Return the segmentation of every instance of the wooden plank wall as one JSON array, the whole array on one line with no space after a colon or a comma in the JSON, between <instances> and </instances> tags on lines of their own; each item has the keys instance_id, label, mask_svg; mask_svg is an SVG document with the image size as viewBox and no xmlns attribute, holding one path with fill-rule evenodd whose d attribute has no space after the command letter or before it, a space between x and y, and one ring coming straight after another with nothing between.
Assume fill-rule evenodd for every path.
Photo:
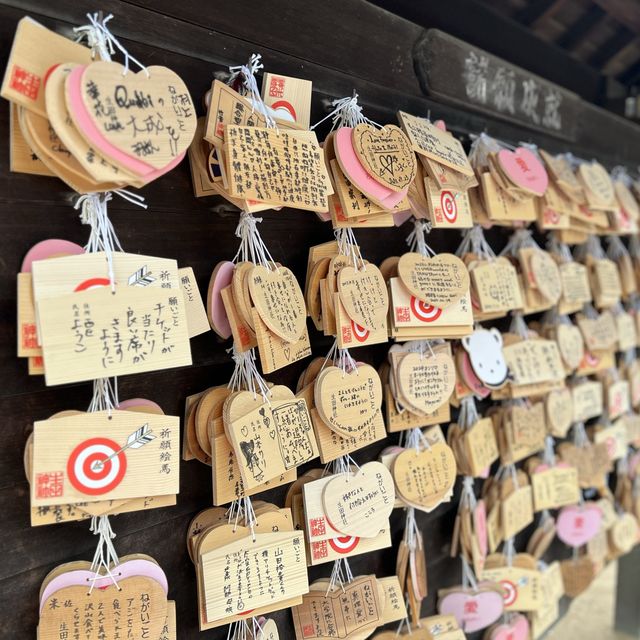
<instances>
[{"instance_id":1,"label":"wooden plank wall","mask_svg":"<svg viewBox=\"0 0 640 640\"><path fill-rule=\"evenodd\" d=\"M191 0L103 0L101 5L77 0L1 0L0 5L0 61L6 62L17 21L26 14L68 36L73 26L85 23L85 12L99 10L116 15L110 26L131 53L148 64L164 64L181 74L198 103L218 70L246 61L251 53L260 52L269 71L308 78L314 81L313 122L326 114L326 100L358 92L370 118L391 123L396 109L443 118L459 134L484 130L509 140L532 139L527 131L425 99L414 71L413 47L425 30L362 0L326 0L314 2L279 0L220 0L208 3ZM57 564L76 559L91 559L95 544L86 522L30 529L28 511L28 489L23 470L23 447L33 422L63 409L87 407L92 392L88 383L47 389L41 378L27 376L26 363L15 358L15 276L25 252L41 239L56 237L84 243L89 235L72 206L73 195L56 179L10 174L8 154L8 103L0 101L0 115L0 297L0 412L4 437L0 452L0 547L3 556L0 577L0 638L33 638L37 622L38 588L46 573ZM110 205L110 215L125 250L175 258L180 265L192 265L203 293L215 262L232 257L238 245L234 233L238 213L216 198L194 199L187 162L142 192L150 206L146 212L116 198ZM210 476L208 468L195 461L181 465L181 491L177 507L119 516L113 520L119 555L140 551L155 556L169 577L170 596L177 601L179 639L225 638L226 627L200 635L197 629L194 571L186 552L185 537L190 517L210 504ZM227 381L232 369L224 345L211 332L192 340L193 367L120 379L120 398L147 397L160 403L167 414L182 415L185 396ZM260 230L274 257L294 270L303 280L308 246L332 238L332 231L311 213L287 210L266 213ZM423 615L434 613L436 588L457 584L460 579L459 562L448 559L448 545L453 522L454 504L418 518L426 538L430 593L423 605ZM600 156L608 165L624 159L635 165L630 149L640 136L623 122L616 128L617 145L605 129L583 135L576 150L587 157ZM357 232L367 258L378 263L386 256L403 252L408 228ZM351 563L355 573L373 572L383 576L394 572L395 554L391 551L358 557ZM433 233L435 250L453 250L460 240L457 234ZM297 363L269 379L293 386L305 363ZM293 639L290 615L287 611L275 615L282 639ZM331 344L311 329L314 355L325 354ZM363 351L362 359L379 365L386 351L384 346ZM554 151L563 150L559 141L539 135L533 139ZM400 537L403 517L399 511L392 516L394 542ZM274 490L261 497L283 505L284 490ZM497 250L505 243L506 232L496 231L490 239ZM375 457L383 444L356 455L359 460ZM329 564L312 570L311 578L329 574Z\"/></svg>"}]
</instances>

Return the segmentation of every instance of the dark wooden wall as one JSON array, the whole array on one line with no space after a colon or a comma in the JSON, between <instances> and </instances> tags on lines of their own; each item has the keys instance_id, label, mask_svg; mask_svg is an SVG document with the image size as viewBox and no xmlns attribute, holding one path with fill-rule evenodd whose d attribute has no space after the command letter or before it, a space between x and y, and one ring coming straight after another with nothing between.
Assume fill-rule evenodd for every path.
<instances>
[{"instance_id":1,"label":"dark wooden wall","mask_svg":"<svg viewBox=\"0 0 640 640\"><path fill-rule=\"evenodd\" d=\"M455 108L445 107L425 98L415 73L412 51L425 29L361 0L325 0L318 2L275 0L220 0L211 3L192 0L103 0L100 4L77 0L0 0L0 61L6 61L17 21L26 13L51 28L70 35L72 27L85 23L84 13L100 9L116 16L109 26L133 54L146 63L167 65L184 77L197 103L209 86L216 71L246 61L251 53L260 52L269 71L308 78L314 82L313 122L325 114L326 98L342 97L357 89L370 117L382 122L394 121L394 111L400 108L419 115L442 117L460 134L484 130L510 140L533 139L553 150L563 150L561 142ZM62 409L87 407L92 392L88 383L46 389L42 378L27 376L26 363L15 358L15 276L25 252L39 240L58 236L84 244L89 234L71 205L73 195L57 179L10 174L8 156L8 103L0 101L0 279L0 411L3 439L0 449L0 606L0 638L34 638L37 619L39 585L47 572L57 564L76 559L91 559L95 544L86 522L35 528L29 526L28 489L22 466L23 447L33 422ZM203 292L214 264L235 254L237 243L234 232L238 214L217 198L194 199L187 162L143 191L150 208L145 212L116 198L110 205L110 216L126 251L176 258L181 266L192 265ZM195 461L181 464L181 490L177 507L113 517L118 554L142 552L154 555L169 576L170 597L177 601L179 639L226 637L226 627L198 636L194 571L186 551L185 536L190 517L210 504L210 469ZM120 398L147 397L160 403L167 414L182 415L185 396L227 381L232 369L224 345L211 332L192 340L193 367L120 379ZM308 246L330 239L333 231L311 213L285 210L265 213L261 231L274 257L292 268L302 281ZM460 565L447 557L455 503L418 518L426 539L430 593L423 605L423 616L434 613L437 588L459 583ZM588 157L598 156L609 164L623 160L636 166L638 130L620 121L613 140L606 130L583 125L577 151ZM403 251L407 227L357 232L366 258L376 262ZM353 572L393 573L396 555L390 550L353 559ZM433 246L438 250L453 250L459 241L457 233L433 234ZM268 378L294 387L304 361ZM294 638L288 610L275 615L283 640ZM325 354L331 343L311 329L314 355ZM363 352L363 358L377 365L384 356L385 346ZM401 534L402 514L396 511L392 519L395 542ZM384 445L380 443L358 454L357 459L373 458ZM274 490L260 497L282 504L285 490ZM311 578L329 574L330 564L311 570ZM504 243L505 232L491 234L496 250ZM594 111L602 124L608 120Z\"/></svg>"}]
</instances>

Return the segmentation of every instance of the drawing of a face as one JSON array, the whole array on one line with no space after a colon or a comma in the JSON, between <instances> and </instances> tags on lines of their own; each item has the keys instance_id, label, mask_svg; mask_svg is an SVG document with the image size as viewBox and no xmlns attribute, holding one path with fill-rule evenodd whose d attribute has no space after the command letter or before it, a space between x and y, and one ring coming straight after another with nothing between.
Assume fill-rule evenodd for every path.
<instances>
[{"instance_id":1,"label":"drawing of a face","mask_svg":"<svg viewBox=\"0 0 640 640\"><path fill-rule=\"evenodd\" d=\"M259 465L259 457L254 453L255 445L253 440L248 441L243 441L239 442L241 451L245 458L246 464L249 469L256 480L262 480L263 472Z\"/></svg>"},{"instance_id":2,"label":"drawing of a face","mask_svg":"<svg viewBox=\"0 0 640 640\"><path fill-rule=\"evenodd\" d=\"M508 369L502 349L503 342L501 333L494 327L489 330L481 329L475 331L471 336L467 336L462 339L462 345L468 354L471 365L476 376L487 386L493 388L499 388L506 383L508 376Z\"/></svg>"}]
</instances>

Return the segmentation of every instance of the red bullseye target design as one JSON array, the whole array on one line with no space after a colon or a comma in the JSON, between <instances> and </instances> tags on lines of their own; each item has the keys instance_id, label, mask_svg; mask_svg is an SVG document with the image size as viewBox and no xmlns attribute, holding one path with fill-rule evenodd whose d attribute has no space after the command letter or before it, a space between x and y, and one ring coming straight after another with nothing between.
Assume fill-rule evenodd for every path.
<instances>
[{"instance_id":1,"label":"red bullseye target design","mask_svg":"<svg viewBox=\"0 0 640 640\"><path fill-rule=\"evenodd\" d=\"M419 320L423 322L432 322L438 319L442 313L442 309L428 304L412 296L410 305L413 315Z\"/></svg>"},{"instance_id":2,"label":"red bullseye target design","mask_svg":"<svg viewBox=\"0 0 640 640\"><path fill-rule=\"evenodd\" d=\"M89 495L101 495L107 493L119 485L126 473L127 463L125 454L117 443L107 438L96 437L87 440L79 444L72 452L67 463L67 474L70 482L77 491ZM94 468L95 463L104 461L110 456L115 456L98 468Z\"/></svg>"},{"instance_id":3,"label":"red bullseye target design","mask_svg":"<svg viewBox=\"0 0 640 640\"><path fill-rule=\"evenodd\" d=\"M110 286L111 282L108 278L102 278L98 277L96 278L90 278L84 281L77 286L74 290L74 292L77 292L89 290L106 286Z\"/></svg>"},{"instance_id":4,"label":"red bullseye target design","mask_svg":"<svg viewBox=\"0 0 640 640\"><path fill-rule=\"evenodd\" d=\"M441 194L440 201L441 199L441 207L445 218L448 222L453 223L457 218L457 205L455 195L450 192L445 190Z\"/></svg>"},{"instance_id":5,"label":"red bullseye target design","mask_svg":"<svg viewBox=\"0 0 640 640\"><path fill-rule=\"evenodd\" d=\"M344 537L332 538L328 540L329 544L334 551L341 554L346 554L352 552L357 546L361 538L354 536L342 536Z\"/></svg>"},{"instance_id":6,"label":"red bullseye target design","mask_svg":"<svg viewBox=\"0 0 640 640\"><path fill-rule=\"evenodd\" d=\"M499 582L503 588L504 594L503 598L505 606L509 606L513 605L516 601L518 597L518 591L516 585L512 582L507 580L503 580Z\"/></svg>"},{"instance_id":7,"label":"red bullseye target design","mask_svg":"<svg viewBox=\"0 0 640 640\"><path fill-rule=\"evenodd\" d=\"M354 336L357 341L362 342L366 341L370 334L369 330L359 325L352 320L351 325L352 331Z\"/></svg>"}]
</instances>

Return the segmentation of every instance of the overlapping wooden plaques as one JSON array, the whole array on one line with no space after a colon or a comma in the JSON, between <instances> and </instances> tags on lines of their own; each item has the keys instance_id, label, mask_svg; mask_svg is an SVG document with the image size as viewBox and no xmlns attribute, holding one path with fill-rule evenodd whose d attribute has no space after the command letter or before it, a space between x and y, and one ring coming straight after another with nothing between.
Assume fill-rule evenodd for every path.
<instances>
[{"instance_id":1,"label":"overlapping wooden plaques","mask_svg":"<svg viewBox=\"0 0 640 640\"><path fill-rule=\"evenodd\" d=\"M130 186L141 186L157 178L177 165L183 158L196 131L196 112L186 85L177 74L162 66L147 67L137 73L115 62L93 61L91 51L48 30L28 17L18 23L11 56L2 85L2 96L14 103L21 134L31 151L49 171L79 193L90 193ZM39 43L35 53L33 42Z\"/></svg>"},{"instance_id":2,"label":"overlapping wooden plaques","mask_svg":"<svg viewBox=\"0 0 640 640\"><path fill-rule=\"evenodd\" d=\"M151 640L176 640L176 617L175 602L167 599L168 586L165 574L153 558L139 553L120 558L119 564L110 567L111 574L91 568L91 563L80 561L64 564L57 567L46 576L40 590L40 614L37 632L38 638L49 640L59 639L61 633L80 633L89 640L120 637L124 633L130 633L135 637L145 637Z\"/></svg>"}]
</instances>

